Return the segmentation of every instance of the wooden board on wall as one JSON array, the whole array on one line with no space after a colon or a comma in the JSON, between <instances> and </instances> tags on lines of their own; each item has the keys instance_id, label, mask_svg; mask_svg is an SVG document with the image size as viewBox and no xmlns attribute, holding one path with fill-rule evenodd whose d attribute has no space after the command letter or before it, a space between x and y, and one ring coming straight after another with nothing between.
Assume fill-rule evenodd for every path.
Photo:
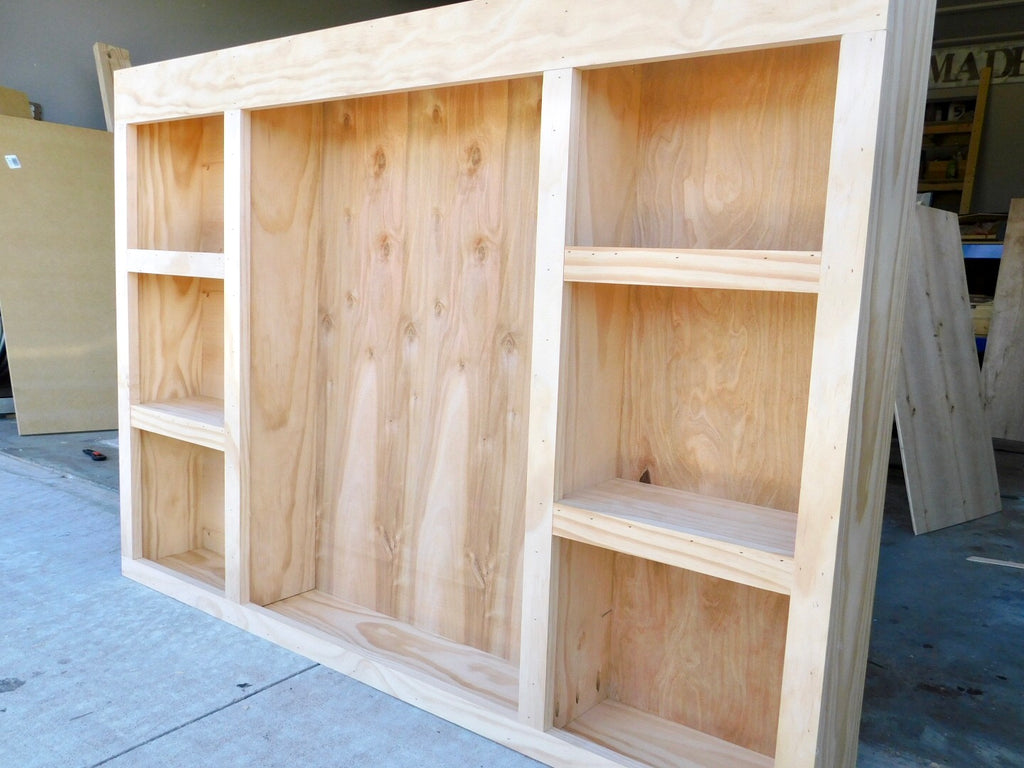
<instances>
[{"instance_id":1,"label":"wooden board on wall","mask_svg":"<svg viewBox=\"0 0 1024 768\"><path fill-rule=\"evenodd\" d=\"M993 437L1024 442L1024 398L1021 394L1024 389L1024 198L1012 199L1007 225L983 367L983 386L985 410Z\"/></svg>"},{"instance_id":2,"label":"wooden board on wall","mask_svg":"<svg viewBox=\"0 0 1024 768\"><path fill-rule=\"evenodd\" d=\"M0 117L0 154L18 156L19 169L0 164L0 308L4 320L19 433L30 434L114 429L117 425L114 290L113 153L110 133L11 117Z\"/></svg>"},{"instance_id":3,"label":"wooden board on wall","mask_svg":"<svg viewBox=\"0 0 1024 768\"><path fill-rule=\"evenodd\" d=\"M1000 511L1001 504L993 450L982 410L980 373L972 328L969 298L956 214L919 206L910 220L909 276L895 411L913 527L917 535Z\"/></svg>"}]
</instances>

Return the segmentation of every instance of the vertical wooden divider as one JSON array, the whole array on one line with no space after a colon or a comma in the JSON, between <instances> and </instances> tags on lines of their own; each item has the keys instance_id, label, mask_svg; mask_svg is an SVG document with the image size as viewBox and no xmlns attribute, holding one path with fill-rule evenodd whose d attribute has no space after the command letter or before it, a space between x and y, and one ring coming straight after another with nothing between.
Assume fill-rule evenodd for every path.
<instances>
[{"instance_id":1,"label":"vertical wooden divider","mask_svg":"<svg viewBox=\"0 0 1024 768\"><path fill-rule=\"evenodd\" d=\"M249 414L248 406L249 346L248 320L249 230L250 112L241 110L227 110L224 115L224 248L225 265L224 286L224 418L225 422L224 471L225 588L228 599L241 603L249 602L249 584L248 485L243 468L249 466L248 454Z\"/></svg>"},{"instance_id":2,"label":"vertical wooden divider","mask_svg":"<svg viewBox=\"0 0 1024 768\"><path fill-rule=\"evenodd\" d=\"M116 327L118 394L118 417L119 471L122 557L133 560L142 557L141 511L138 502L141 497L141 476L132 468L140 466L141 456L130 422L130 407L138 398L139 383L138 306L138 277L124 268L128 247L135 247L138 217L136 126L123 123L117 123L114 130L115 214L115 289L117 306Z\"/></svg>"},{"instance_id":3,"label":"vertical wooden divider","mask_svg":"<svg viewBox=\"0 0 1024 768\"><path fill-rule=\"evenodd\" d=\"M519 709L521 721L543 730L551 727L552 662L554 653L554 598L557 594L558 550L552 534L553 501L560 496L557 429L560 361L562 353L561 333L566 295L563 278L564 250L571 243L579 124L580 74L576 69L546 70L543 81L533 313L533 330L528 438L523 587L523 606Z\"/></svg>"}]
</instances>

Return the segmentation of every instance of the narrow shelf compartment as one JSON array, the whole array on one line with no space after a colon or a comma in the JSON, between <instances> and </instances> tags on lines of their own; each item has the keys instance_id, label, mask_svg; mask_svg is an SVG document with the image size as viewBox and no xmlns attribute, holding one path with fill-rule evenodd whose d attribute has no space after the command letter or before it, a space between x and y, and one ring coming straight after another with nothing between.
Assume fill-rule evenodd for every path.
<instances>
[{"instance_id":1,"label":"narrow shelf compartment","mask_svg":"<svg viewBox=\"0 0 1024 768\"><path fill-rule=\"evenodd\" d=\"M224 279L224 253L134 249L128 249L125 256L124 267L126 272L143 273L187 277Z\"/></svg>"},{"instance_id":2,"label":"narrow shelf compartment","mask_svg":"<svg viewBox=\"0 0 1024 768\"><path fill-rule=\"evenodd\" d=\"M132 247L161 250L203 252L223 252L224 219L224 123L222 114L204 117L147 124L135 127L136 196L136 215L129 243Z\"/></svg>"},{"instance_id":3,"label":"narrow shelf compartment","mask_svg":"<svg viewBox=\"0 0 1024 768\"><path fill-rule=\"evenodd\" d=\"M945 122L927 123L924 128L923 132L925 135L936 134L958 134L963 133L968 134L972 132L974 123L971 121L956 121L954 122Z\"/></svg>"},{"instance_id":4,"label":"narrow shelf compartment","mask_svg":"<svg viewBox=\"0 0 1024 768\"><path fill-rule=\"evenodd\" d=\"M698 731L614 701L606 700L575 719L564 730L595 744L608 748L653 768L770 768L775 764L772 758Z\"/></svg>"},{"instance_id":5,"label":"narrow shelf compartment","mask_svg":"<svg viewBox=\"0 0 1024 768\"><path fill-rule=\"evenodd\" d=\"M935 182L921 181L918 185L918 191L922 192L931 191L957 191L962 190L964 186L964 181Z\"/></svg>"},{"instance_id":6,"label":"narrow shelf compartment","mask_svg":"<svg viewBox=\"0 0 1024 768\"><path fill-rule=\"evenodd\" d=\"M360 651L370 657L401 666L436 681L454 686L462 695L469 694L483 703L515 712L518 699L518 669L512 662L468 646L453 642L377 612L337 598L318 590L312 590L266 606L268 610L289 618L306 627L326 634Z\"/></svg>"},{"instance_id":7,"label":"narrow shelf compartment","mask_svg":"<svg viewBox=\"0 0 1024 768\"><path fill-rule=\"evenodd\" d=\"M796 530L796 514L760 506L704 496L699 494L620 479L613 479L570 495L554 505L554 533L558 536L783 594L790 594Z\"/></svg>"},{"instance_id":8,"label":"narrow shelf compartment","mask_svg":"<svg viewBox=\"0 0 1024 768\"><path fill-rule=\"evenodd\" d=\"M712 288L763 291L817 292L820 278L821 253L809 251L657 249L596 247L586 248L571 247L565 250L564 277L566 281L675 287Z\"/></svg>"},{"instance_id":9,"label":"narrow shelf compartment","mask_svg":"<svg viewBox=\"0 0 1024 768\"><path fill-rule=\"evenodd\" d=\"M142 538L142 557L191 577L220 590L224 590L224 458L222 452L148 431L137 431L140 466L140 494L132 499L141 522Z\"/></svg>"},{"instance_id":10,"label":"narrow shelf compartment","mask_svg":"<svg viewBox=\"0 0 1024 768\"><path fill-rule=\"evenodd\" d=\"M217 450L224 451L224 407L223 400L211 397L198 396L135 405L131 406L131 425L136 428Z\"/></svg>"},{"instance_id":11,"label":"narrow shelf compartment","mask_svg":"<svg viewBox=\"0 0 1024 768\"><path fill-rule=\"evenodd\" d=\"M182 574L221 590L225 588L225 573L224 558L222 554L200 547L185 552L166 556L156 562L161 565Z\"/></svg>"}]
</instances>

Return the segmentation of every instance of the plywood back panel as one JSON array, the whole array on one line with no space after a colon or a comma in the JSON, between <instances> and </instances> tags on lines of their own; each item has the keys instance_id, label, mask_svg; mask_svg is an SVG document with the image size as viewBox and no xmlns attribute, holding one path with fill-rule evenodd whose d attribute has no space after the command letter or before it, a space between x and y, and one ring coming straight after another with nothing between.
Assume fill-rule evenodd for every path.
<instances>
[{"instance_id":1,"label":"plywood back panel","mask_svg":"<svg viewBox=\"0 0 1024 768\"><path fill-rule=\"evenodd\" d=\"M839 45L824 43L585 72L583 129L576 224L578 245L610 246L819 250L821 246Z\"/></svg>"},{"instance_id":2,"label":"plywood back panel","mask_svg":"<svg viewBox=\"0 0 1024 768\"><path fill-rule=\"evenodd\" d=\"M139 390L141 403L197 396L223 398L224 357L223 351L224 289L222 280L144 274L138 276L138 306L137 339L139 347Z\"/></svg>"},{"instance_id":3,"label":"plywood back panel","mask_svg":"<svg viewBox=\"0 0 1024 768\"><path fill-rule=\"evenodd\" d=\"M136 242L129 246L142 248L202 252L221 252L223 248L223 195L224 173L223 118L215 116L137 126L136 159L138 212Z\"/></svg>"},{"instance_id":4,"label":"plywood back panel","mask_svg":"<svg viewBox=\"0 0 1024 768\"><path fill-rule=\"evenodd\" d=\"M573 542L563 542L559 580L560 606L554 706L556 726L561 727L607 697L765 754L773 754L778 719L788 597Z\"/></svg>"},{"instance_id":5,"label":"plywood back panel","mask_svg":"<svg viewBox=\"0 0 1024 768\"><path fill-rule=\"evenodd\" d=\"M223 513L224 481L223 453L147 432L137 432L141 469L141 495L136 501L141 507L143 556L154 560L200 548L224 554L224 517Z\"/></svg>"},{"instance_id":6,"label":"plywood back panel","mask_svg":"<svg viewBox=\"0 0 1024 768\"><path fill-rule=\"evenodd\" d=\"M114 429L117 423L114 295L113 146L109 133L14 117L0 116L0 154L18 156L21 166L15 170L0 162L0 307L6 336L19 433L28 434Z\"/></svg>"},{"instance_id":7,"label":"plywood back panel","mask_svg":"<svg viewBox=\"0 0 1024 768\"><path fill-rule=\"evenodd\" d=\"M250 597L254 603L267 604L314 588L316 509L322 474L322 402L317 354L321 318L318 305L319 274L322 251L320 244L320 208L322 107L313 105L253 113L251 120L251 257L249 324L250 391L249 472L241 480L248 484L250 539L252 543Z\"/></svg>"},{"instance_id":8,"label":"plywood back panel","mask_svg":"<svg viewBox=\"0 0 1024 768\"><path fill-rule=\"evenodd\" d=\"M442 635L513 660L518 654L529 346L539 131L540 80L528 79L328 104L325 125L325 276L321 298L328 321L323 322L325 422L328 434L318 573L320 588Z\"/></svg>"}]
</instances>

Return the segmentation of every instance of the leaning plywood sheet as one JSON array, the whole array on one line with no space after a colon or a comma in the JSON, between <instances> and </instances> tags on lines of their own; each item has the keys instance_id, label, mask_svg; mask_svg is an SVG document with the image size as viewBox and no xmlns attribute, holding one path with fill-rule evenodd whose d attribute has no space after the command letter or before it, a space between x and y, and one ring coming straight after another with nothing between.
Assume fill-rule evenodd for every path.
<instances>
[{"instance_id":1,"label":"leaning plywood sheet","mask_svg":"<svg viewBox=\"0 0 1024 768\"><path fill-rule=\"evenodd\" d=\"M905 313L901 363L897 387L896 418L914 533L924 533L1000 511L1001 505L993 449L983 415L980 376L972 328L969 299L957 218L954 214L919 206L910 220L909 275Z\"/></svg>"},{"instance_id":2,"label":"leaning plywood sheet","mask_svg":"<svg viewBox=\"0 0 1024 768\"><path fill-rule=\"evenodd\" d=\"M1024 198L1012 200L1008 220L983 368L983 387L986 413L993 437L1024 442L1024 331Z\"/></svg>"},{"instance_id":3,"label":"leaning plywood sheet","mask_svg":"<svg viewBox=\"0 0 1024 768\"><path fill-rule=\"evenodd\" d=\"M0 115L5 115L32 119L32 109L27 96L24 92L0 86Z\"/></svg>"},{"instance_id":4,"label":"leaning plywood sheet","mask_svg":"<svg viewBox=\"0 0 1024 768\"><path fill-rule=\"evenodd\" d=\"M0 116L0 154L16 156L17 160L0 166L0 308L3 313L19 432L25 434L116 429L116 361L115 356L112 138L110 133Z\"/></svg>"}]
</instances>

